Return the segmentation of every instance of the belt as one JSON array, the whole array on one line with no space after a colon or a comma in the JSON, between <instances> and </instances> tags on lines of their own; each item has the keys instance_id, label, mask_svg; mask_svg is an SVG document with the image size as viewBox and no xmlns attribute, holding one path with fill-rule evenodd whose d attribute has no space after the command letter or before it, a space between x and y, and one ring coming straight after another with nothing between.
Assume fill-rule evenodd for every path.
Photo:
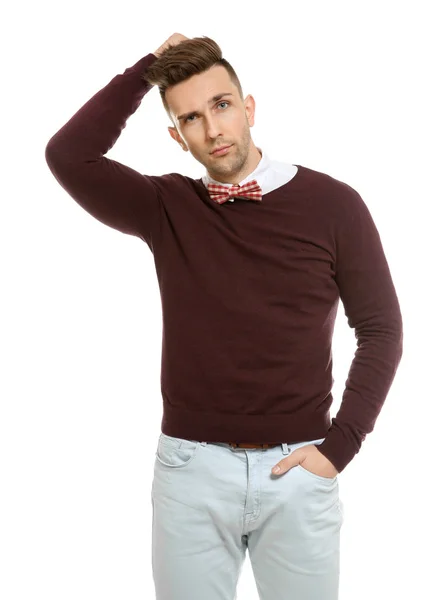
<instances>
[{"instance_id":1,"label":"belt","mask_svg":"<svg viewBox=\"0 0 448 600\"><path fill-rule=\"evenodd\" d=\"M274 447L281 444L265 444L247 443L243 443L229 442L230 445L234 448L238 447L245 448L267 448Z\"/></svg>"}]
</instances>

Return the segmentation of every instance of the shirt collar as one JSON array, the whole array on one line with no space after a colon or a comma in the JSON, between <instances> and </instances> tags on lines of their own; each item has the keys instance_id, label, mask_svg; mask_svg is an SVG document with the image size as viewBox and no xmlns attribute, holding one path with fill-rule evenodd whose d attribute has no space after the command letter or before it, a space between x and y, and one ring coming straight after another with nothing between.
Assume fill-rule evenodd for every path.
<instances>
[{"instance_id":1,"label":"shirt collar","mask_svg":"<svg viewBox=\"0 0 448 600\"><path fill-rule=\"evenodd\" d=\"M238 185L242 185L252 180L252 179L256 179L263 191L263 184L271 166L271 161L267 154L260 147L256 146L257 150L261 153L261 158L255 169L244 179ZM209 183L214 183L230 187L233 185L226 182L224 183L214 179L206 172L202 179L205 186Z\"/></svg>"}]
</instances>

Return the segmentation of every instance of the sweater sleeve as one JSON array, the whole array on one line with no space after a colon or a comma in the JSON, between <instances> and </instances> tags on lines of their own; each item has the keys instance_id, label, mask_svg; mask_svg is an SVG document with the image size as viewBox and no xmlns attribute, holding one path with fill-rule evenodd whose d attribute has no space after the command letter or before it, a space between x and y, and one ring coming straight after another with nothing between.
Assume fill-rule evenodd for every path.
<instances>
[{"instance_id":1,"label":"sweater sleeve","mask_svg":"<svg viewBox=\"0 0 448 600\"><path fill-rule=\"evenodd\" d=\"M339 213L336 219L335 234L335 278L349 326L355 330L357 347L347 378L340 408L332 422L324 441L318 449L329 459L339 472L343 470L359 450L367 434L371 432L388 393L401 359L403 348L403 330L402 317L398 300L379 234L368 208L358 193L346 184L341 198L342 202L337 204Z\"/></svg>"},{"instance_id":2,"label":"sweater sleeve","mask_svg":"<svg viewBox=\"0 0 448 600\"><path fill-rule=\"evenodd\" d=\"M48 166L55 178L74 200L99 221L123 233L137 236L144 240L151 231L158 217L160 207L158 193L153 177L141 174L128 166L104 156L113 146L126 125L127 118L136 111L146 93L153 87L143 80L142 75L146 67L158 59L154 54L150 53L135 64L116 76L80 108L75 114L48 142L45 149L45 158Z\"/></svg>"}]
</instances>

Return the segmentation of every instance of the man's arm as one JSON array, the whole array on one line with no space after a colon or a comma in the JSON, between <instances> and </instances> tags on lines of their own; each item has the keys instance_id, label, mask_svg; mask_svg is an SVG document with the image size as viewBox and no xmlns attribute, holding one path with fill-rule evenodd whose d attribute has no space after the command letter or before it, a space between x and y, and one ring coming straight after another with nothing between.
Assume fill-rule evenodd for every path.
<instances>
[{"instance_id":1,"label":"man's arm","mask_svg":"<svg viewBox=\"0 0 448 600\"><path fill-rule=\"evenodd\" d=\"M336 251L335 279L350 327L355 329L357 348L350 369L340 408L335 417L324 441L318 448L333 464L340 473L359 450L367 434L371 432L391 386L403 352L403 324L399 303L379 234L368 208L358 193L349 186L343 184L344 190L336 205L341 214L337 217L334 231Z\"/></svg>"},{"instance_id":2,"label":"man's arm","mask_svg":"<svg viewBox=\"0 0 448 600\"><path fill-rule=\"evenodd\" d=\"M145 234L152 229L160 211L157 189L151 176L144 175L122 163L103 157L113 146L126 125L127 120L138 108L145 94L153 87L143 80L141 76L145 68L157 60L157 56L152 52L115 77L76 112L74 116L50 139L45 149L45 159L52 173L60 184L84 209L101 222L124 233L137 236L145 241Z\"/></svg>"}]
</instances>

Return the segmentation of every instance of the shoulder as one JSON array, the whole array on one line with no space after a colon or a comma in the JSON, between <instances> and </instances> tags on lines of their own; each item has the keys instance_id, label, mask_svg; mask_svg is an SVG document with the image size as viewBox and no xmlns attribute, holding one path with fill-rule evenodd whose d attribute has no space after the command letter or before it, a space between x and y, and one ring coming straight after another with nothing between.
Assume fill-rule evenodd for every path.
<instances>
[{"instance_id":1,"label":"shoulder","mask_svg":"<svg viewBox=\"0 0 448 600\"><path fill-rule=\"evenodd\" d=\"M326 197L329 195L332 197L350 202L350 200L360 196L357 190L346 182L327 173L313 169L309 167L301 166L303 179L307 182L310 188L317 193L320 193Z\"/></svg>"},{"instance_id":2,"label":"shoulder","mask_svg":"<svg viewBox=\"0 0 448 600\"><path fill-rule=\"evenodd\" d=\"M166 173L159 175L145 175L146 178L150 179L161 195L168 196L172 194L185 193L189 191L195 192L204 187L200 178L199 179L195 179L177 172L172 172L170 173Z\"/></svg>"},{"instance_id":3,"label":"shoulder","mask_svg":"<svg viewBox=\"0 0 448 600\"><path fill-rule=\"evenodd\" d=\"M333 217L337 220L351 220L357 215L370 217L370 213L366 203L361 195L359 191L345 181L327 173L306 167L302 167L303 180L308 190L313 194L314 200L320 202L323 211L324 209L327 215Z\"/></svg>"}]
</instances>

